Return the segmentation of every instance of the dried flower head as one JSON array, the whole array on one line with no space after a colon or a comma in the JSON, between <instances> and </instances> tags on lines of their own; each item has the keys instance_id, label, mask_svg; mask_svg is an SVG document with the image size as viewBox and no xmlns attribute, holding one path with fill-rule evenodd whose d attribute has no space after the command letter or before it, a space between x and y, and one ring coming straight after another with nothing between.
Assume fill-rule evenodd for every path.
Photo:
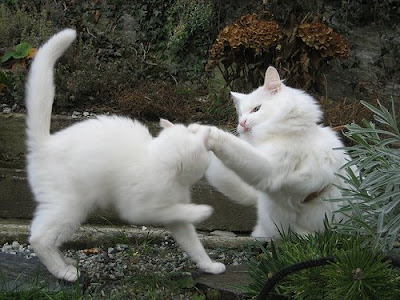
<instances>
[{"instance_id":1,"label":"dried flower head","mask_svg":"<svg viewBox=\"0 0 400 300\"><path fill-rule=\"evenodd\" d=\"M335 32L329 27L322 23L316 22L314 23L304 23L299 25L297 34L306 45L310 47L320 51L322 57L338 57L347 58L349 54L349 46L346 40L342 36Z\"/></svg>"}]
</instances>

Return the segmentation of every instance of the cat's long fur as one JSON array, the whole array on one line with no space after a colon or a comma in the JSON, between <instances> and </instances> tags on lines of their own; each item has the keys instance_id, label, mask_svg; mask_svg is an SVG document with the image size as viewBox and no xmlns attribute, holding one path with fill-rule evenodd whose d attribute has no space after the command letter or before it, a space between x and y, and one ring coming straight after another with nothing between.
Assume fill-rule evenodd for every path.
<instances>
[{"instance_id":1,"label":"cat's long fur","mask_svg":"<svg viewBox=\"0 0 400 300\"><path fill-rule=\"evenodd\" d=\"M209 163L209 154L205 144L208 133L192 133L184 125L175 125L163 119L160 123L164 128L157 138L153 138L146 127L137 121L117 116L103 116L77 123L54 134L50 134L50 125L52 106L55 90L53 75L55 62L76 38L76 32L71 29L66 29L55 35L39 49L32 64L26 87L28 157L27 162L28 179L36 201L37 207L31 226L30 242L38 256L51 273L59 278L74 282L78 275L75 261L64 258L58 247L71 236L93 208L114 206L123 220L137 224L147 224L166 225L178 243L198 265L204 271L217 274L226 270L223 264L211 261L200 242L192 224L203 221L212 214L211 206L191 204L190 186L203 176Z\"/></svg>"},{"instance_id":2,"label":"cat's long fur","mask_svg":"<svg viewBox=\"0 0 400 300\"><path fill-rule=\"evenodd\" d=\"M305 92L284 85L275 68L271 67L266 72L264 85L249 94L232 93L238 114L239 123L237 128L240 138L214 127L211 128L208 145L214 153L207 174L209 182L231 199L242 204L257 205L258 218L252 236L272 238L278 236L277 229L285 231L289 228L297 233L310 233L324 229L325 214L329 220L338 206L333 202L322 201L324 199L336 198L341 194L336 186L344 183L334 174L344 172L340 168L350 159L343 150L333 150L344 145L332 129L319 125L322 113L315 100ZM189 128L195 132L204 127L193 123Z\"/></svg>"}]
</instances>

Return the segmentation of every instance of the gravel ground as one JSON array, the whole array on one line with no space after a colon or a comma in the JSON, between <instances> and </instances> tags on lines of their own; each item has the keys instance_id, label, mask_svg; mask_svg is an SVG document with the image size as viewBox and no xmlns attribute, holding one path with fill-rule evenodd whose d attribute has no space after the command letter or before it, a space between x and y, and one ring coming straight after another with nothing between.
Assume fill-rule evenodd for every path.
<instances>
[{"instance_id":1,"label":"gravel ground","mask_svg":"<svg viewBox=\"0 0 400 300\"><path fill-rule=\"evenodd\" d=\"M106 248L102 247L79 250L65 250L64 254L79 261L79 267L84 279L83 290L84 294L93 296L97 299L101 298L106 299L114 298L131 299L206 299L204 298L193 298L193 295L202 295L194 286L193 274L197 272L196 266L182 250L177 245L170 235L166 233L164 237L156 241L148 240L141 241L134 244L118 244ZM235 249L224 246L205 250L212 259L228 265L246 264L256 253L255 246L250 244ZM0 249L1 252L13 254L29 259L36 256L30 245L22 244L16 242L4 244Z\"/></svg>"}]
</instances>

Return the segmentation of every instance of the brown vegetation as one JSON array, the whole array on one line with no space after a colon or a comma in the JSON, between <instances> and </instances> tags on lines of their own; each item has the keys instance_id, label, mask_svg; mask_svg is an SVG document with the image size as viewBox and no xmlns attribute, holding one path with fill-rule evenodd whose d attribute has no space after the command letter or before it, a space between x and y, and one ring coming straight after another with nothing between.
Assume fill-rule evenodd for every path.
<instances>
[{"instance_id":1,"label":"brown vegetation","mask_svg":"<svg viewBox=\"0 0 400 300\"><path fill-rule=\"evenodd\" d=\"M224 107L226 110L223 114L219 114L218 111L213 110L215 103L208 98L207 95L200 91L193 91L188 87L176 86L163 82L140 82L134 88L121 91L115 98L118 108L121 113L138 119L156 121L160 118L165 118L171 121L183 123L198 122L211 123L216 125L220 125L228 123L233 124L236 117L233 104L229 102L218 106L218 108Z\"/></svg>"},{"instance_id":2,"label":"brown vegetation","mask_svg":"<svg viewBox=\"0 0 400 300\"><path fill-rule=\"evenodd\" d=\"M320 101L321 106L324 113L324 119L323 121L325 125L333 127L339 127L343 125L347 125L353 122L358 124L362 124L362 119L371 120L373 115L371 111L369 110L358 101L339 100L335 101L328 100L322 97Z\"/></svg>"},{"instance_id":3,"label":"brown vegetation","mask_svg":"<svg viewBox=\"0 0 400 300\"><path fill-rule=\"evenodd\" d=\"M307 90L320 81L320 75L328 60L335 57L347 58L349 54L349 47L345 39L331 28L320 22L304 22L288 29L283 29L268 13L265 21L261 15L253 14L243 16L232 25L226 26L220 33L215 43L211 49L207 67L208 71L217 66L221 71L227 84L235 89L251 89L260 85L264 72L269 65L275 65L283 77L288 79L288 83L293 86ZM235 81L245 78L247 82L235 87Z\"/></svg>"}]
</instances>

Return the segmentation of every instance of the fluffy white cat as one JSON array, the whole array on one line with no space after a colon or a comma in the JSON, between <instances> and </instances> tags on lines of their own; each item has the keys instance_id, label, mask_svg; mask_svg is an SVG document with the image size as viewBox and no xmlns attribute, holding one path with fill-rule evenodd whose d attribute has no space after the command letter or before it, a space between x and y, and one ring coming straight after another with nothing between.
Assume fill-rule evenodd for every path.
<instances>
[{"instance_id":1,"label":"fluffy white cat","mask_svg":"<svg viewBox=\"0 0 400 300\"><path fill-rule=\"evenodd\" d=\"M50 125L52 106L55 91L53 75L55 62L76 38L76 32L71 29L66 29L55 35L39 49L31 66L30 73L26 88L28 158L27 163L28 179L36 201L37 207L31 226L30 242L37 255L50 272L58 278L76 282L78 275L75 261L65 258L59 250L60 245L67 240L95 207L103 207L114 206L122 219L130 223L164 225L170 230L174 238L203 271L217 274L225 271L225 267L222 263L214 262L209 258L197 236L193 223L201 222L210 216L213 210L210 206L191 204L190 186L203 176L209 164L209 153L205 146L208 133L192 133L184 125L175 125L166 120L161 120L162 132L154 139L146 127L137 121L117 116L102 116L75 124L54 134L50 135Z\"/></svg>"},{"instance_id":2,"label":"fluffy white cat","mask_svg":"<svg viewBox=\"0 0 400 300\"><path fill-rule=\"evenodd\" d=\"M333 212L339 208L335 202L322 201L325 199L336 198L341 194L336 186L344 183L334 174L344 172L341 168L349 159L344 150L333 150L344 145L332 129L319 125L322 113L314 98L302 91L284 85L276 69L270 66L266 72L264 85L249 94L231 93L237 109L239 123L237 128L240 138L212 126L206 145L214 152L207 174L208 181L221 192L240 204L257 205L257 222L251 236L273 238L278 236L278 229L285 231L289 229L302 234L323 230L325 214L330 220ZM207 127L192 123L188 128L196 133Z\"/></svg>"}]
</instances>

